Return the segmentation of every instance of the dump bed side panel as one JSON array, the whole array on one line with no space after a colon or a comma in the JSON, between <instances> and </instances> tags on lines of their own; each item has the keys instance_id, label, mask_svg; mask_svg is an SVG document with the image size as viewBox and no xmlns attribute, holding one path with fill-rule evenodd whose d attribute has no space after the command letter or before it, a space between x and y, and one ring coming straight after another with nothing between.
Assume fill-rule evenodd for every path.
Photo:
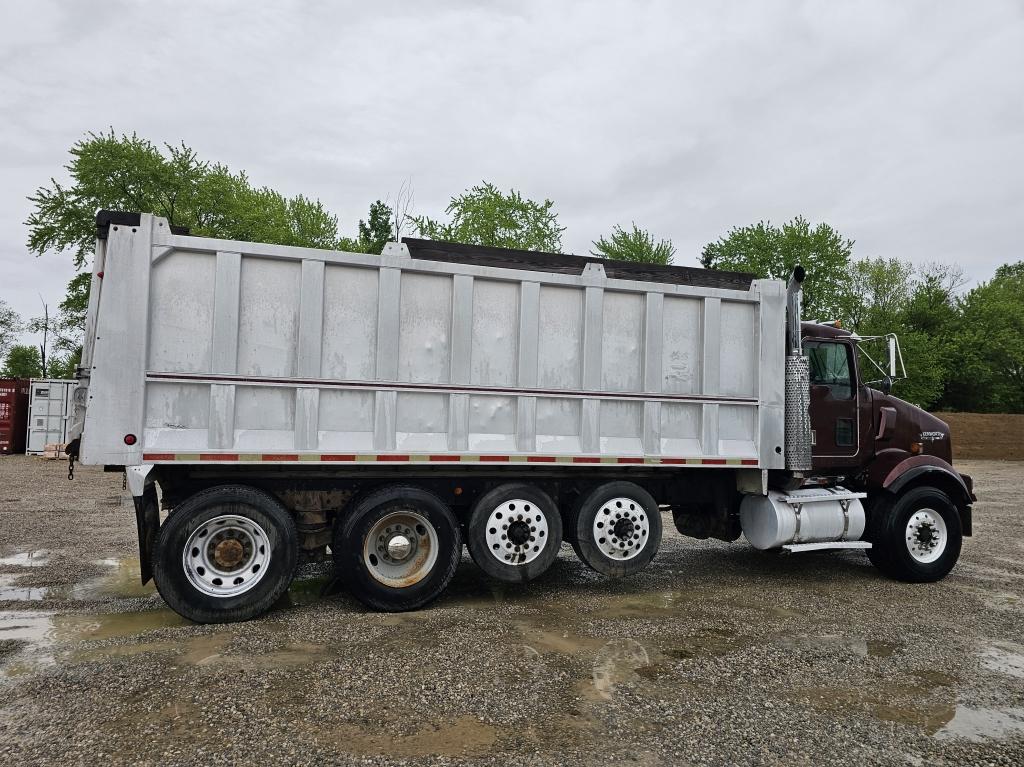
<instances>
[{"instance_id":1,"label":"dump bed side panel","mask_svg":"<svg viewBox=\"0 0 1024 767\"><path fill-rule=\"evenodd\" d=\"M86 463L131 464L171 461L454 462L688 465L742 465L781 469L783 366L783 297L780 283L756 280L747 291L609 279L593 264L577 275L411 259L403 246L391 245L382 257L171 235L165 220L143 216L139 227L110 232L96 328L82 458Z\"/></svg>"}]
</instances>

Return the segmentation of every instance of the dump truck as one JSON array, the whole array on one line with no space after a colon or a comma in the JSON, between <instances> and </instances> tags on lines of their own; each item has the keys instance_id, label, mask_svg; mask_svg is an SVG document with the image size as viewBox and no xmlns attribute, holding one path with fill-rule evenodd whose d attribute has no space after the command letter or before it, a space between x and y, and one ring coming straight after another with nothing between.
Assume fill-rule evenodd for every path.
<instances>
[{"instance_id":1,"label":"dump truck","mask_svg":"<svg viewBox=\"0 0 1024 767\"><path fill-rule=\"evenodd\" d=\"M196 237L155 215L100 211L82 361L75 386L69 459L124 472L135 506L143 583L152 578L166 603L193 622L227 622L254 618L270 608L289 587L299 561L329 554L346 588L372 610L401 611L421 608L443 593L467 548L482 577L522 583L544 574L566 541L585 565L608 577L628 576L646 567L658 552L665 515L684 536L748 542L765 551L860 549L888 576L911 582L937 581L951 570L972 527L973 481L954 470L947 424L890 394L900 355L895 338L883 339L887 360L859 353L866 340L833 325L800 321L802 268L785 281L715 270L633 263L405 238L375 255Z\"/></svg>"}]
</instances>

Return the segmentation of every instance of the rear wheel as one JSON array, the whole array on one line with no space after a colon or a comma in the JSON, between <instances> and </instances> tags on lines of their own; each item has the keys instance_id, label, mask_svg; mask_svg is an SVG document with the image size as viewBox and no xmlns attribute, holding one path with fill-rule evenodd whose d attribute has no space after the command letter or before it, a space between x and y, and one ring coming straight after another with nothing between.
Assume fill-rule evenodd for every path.
<instances>
[{"instance_id":1,"label":"rear wheel","mask_svg":"<svg viewBox=\"0 0 1024 767\"><path fill-rule=\"evenodd\" d=\"M872 547L867 553L873 564L890 577L909 582L933 582L944 578L952 569L958 559L962 544L962 530L958 510L946 494L933 487L917 487L894 499L879 501L871 511L870 536Z\"/></svg>"},{"instance_id":2,"label":"rear wheel","mask_svg":"<svg viewBox=\"0 0 1024 767\"><path fill-rule=\"evenodd\" d=\"M620 577L633 574L647 566L657 553L662 535L662 521L658 507L652 496L642 488L632 482L618 481L602 485L580 498L572 515L573 547L580 559L594 570L612 577Z\"/></svg>"},{"instance_id":3,"label":"rear wheel","mask_svg":"<svg viewBox=\"0 0 1024 767\"><path fill-rule=\"evenodd\" d=\"M423 489L409 486L390 486L373 492L359 500L350 512L336 520L332 548L336 566L355 597L372 609L390 612L413 610L425 605L439 596L451 581L461 555L461 540L458 523L448 507L435 495Z\"/></svg>"},{"instance_id":4,"label":"rear wheel","mask_svg":"<svg viewBox=\"0 0 1024 767\"><path fill-rule=\"evenodd\" d=\"M183 616L198 623L222 623L248 620L267 611L288 588L292 580L297 562L298 540L294 521L285 507L271 495L248 486L221 486L197 493L179 505L158 532L154 552L153 575L158 591L171 608Z\"/></svg>"},{"instance_id":5,"label":"rear wheel","mask_svg":"<svg viewBox=\"0 0 1024 767\"><path fill-rule=\"evenodd\" d=\"M562 538L562 523L558 510L549 496L538 488L523 483L514 483L499 486L478 499L471 514L468 528L467 547L476 564L490 576L508 582L526 582L543 574L557 558Z\"/></svg>"}]
</instances>

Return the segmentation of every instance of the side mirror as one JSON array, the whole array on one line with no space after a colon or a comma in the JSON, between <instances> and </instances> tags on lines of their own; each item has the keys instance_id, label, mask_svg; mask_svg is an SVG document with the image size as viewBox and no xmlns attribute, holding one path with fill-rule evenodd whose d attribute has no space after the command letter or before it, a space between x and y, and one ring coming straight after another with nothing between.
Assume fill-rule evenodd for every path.
<instances>
[{"instance_id":1,"label":"side mirror","mask_svg":"<svg viewBox=\"0 0 1024 767\"><path fill-rule=\"evenodd\" d=\"M881 388L884 394L888 395L891 394L893 386L893 379L887 375L881 382Z\"/></svg>"}]
</instances>

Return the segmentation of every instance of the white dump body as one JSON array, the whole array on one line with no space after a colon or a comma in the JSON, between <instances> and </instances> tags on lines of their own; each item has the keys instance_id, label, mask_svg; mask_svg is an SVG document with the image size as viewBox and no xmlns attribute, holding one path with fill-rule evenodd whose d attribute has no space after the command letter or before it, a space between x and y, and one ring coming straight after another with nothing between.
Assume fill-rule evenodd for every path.
<instances>
[{"instance_id":1,"label":"white dump body","mask_svg":"<svg viewBox=\"0 0 1024 767\"><path fill-rule=\"evenodd\" d=\"M591 264L579 275L413 259L404 245L390 244L380 256L174 235L165 219L144 215L137 226L110 226L108 238L98 243L76 419L85 411L81 456L83 463L129 465L171 462L374 463L607 464L746 466L780 470L784 465L784 286L780 281L756 280L747 291L605 278L602 266Z\"/></svg>"}]
</instances>

